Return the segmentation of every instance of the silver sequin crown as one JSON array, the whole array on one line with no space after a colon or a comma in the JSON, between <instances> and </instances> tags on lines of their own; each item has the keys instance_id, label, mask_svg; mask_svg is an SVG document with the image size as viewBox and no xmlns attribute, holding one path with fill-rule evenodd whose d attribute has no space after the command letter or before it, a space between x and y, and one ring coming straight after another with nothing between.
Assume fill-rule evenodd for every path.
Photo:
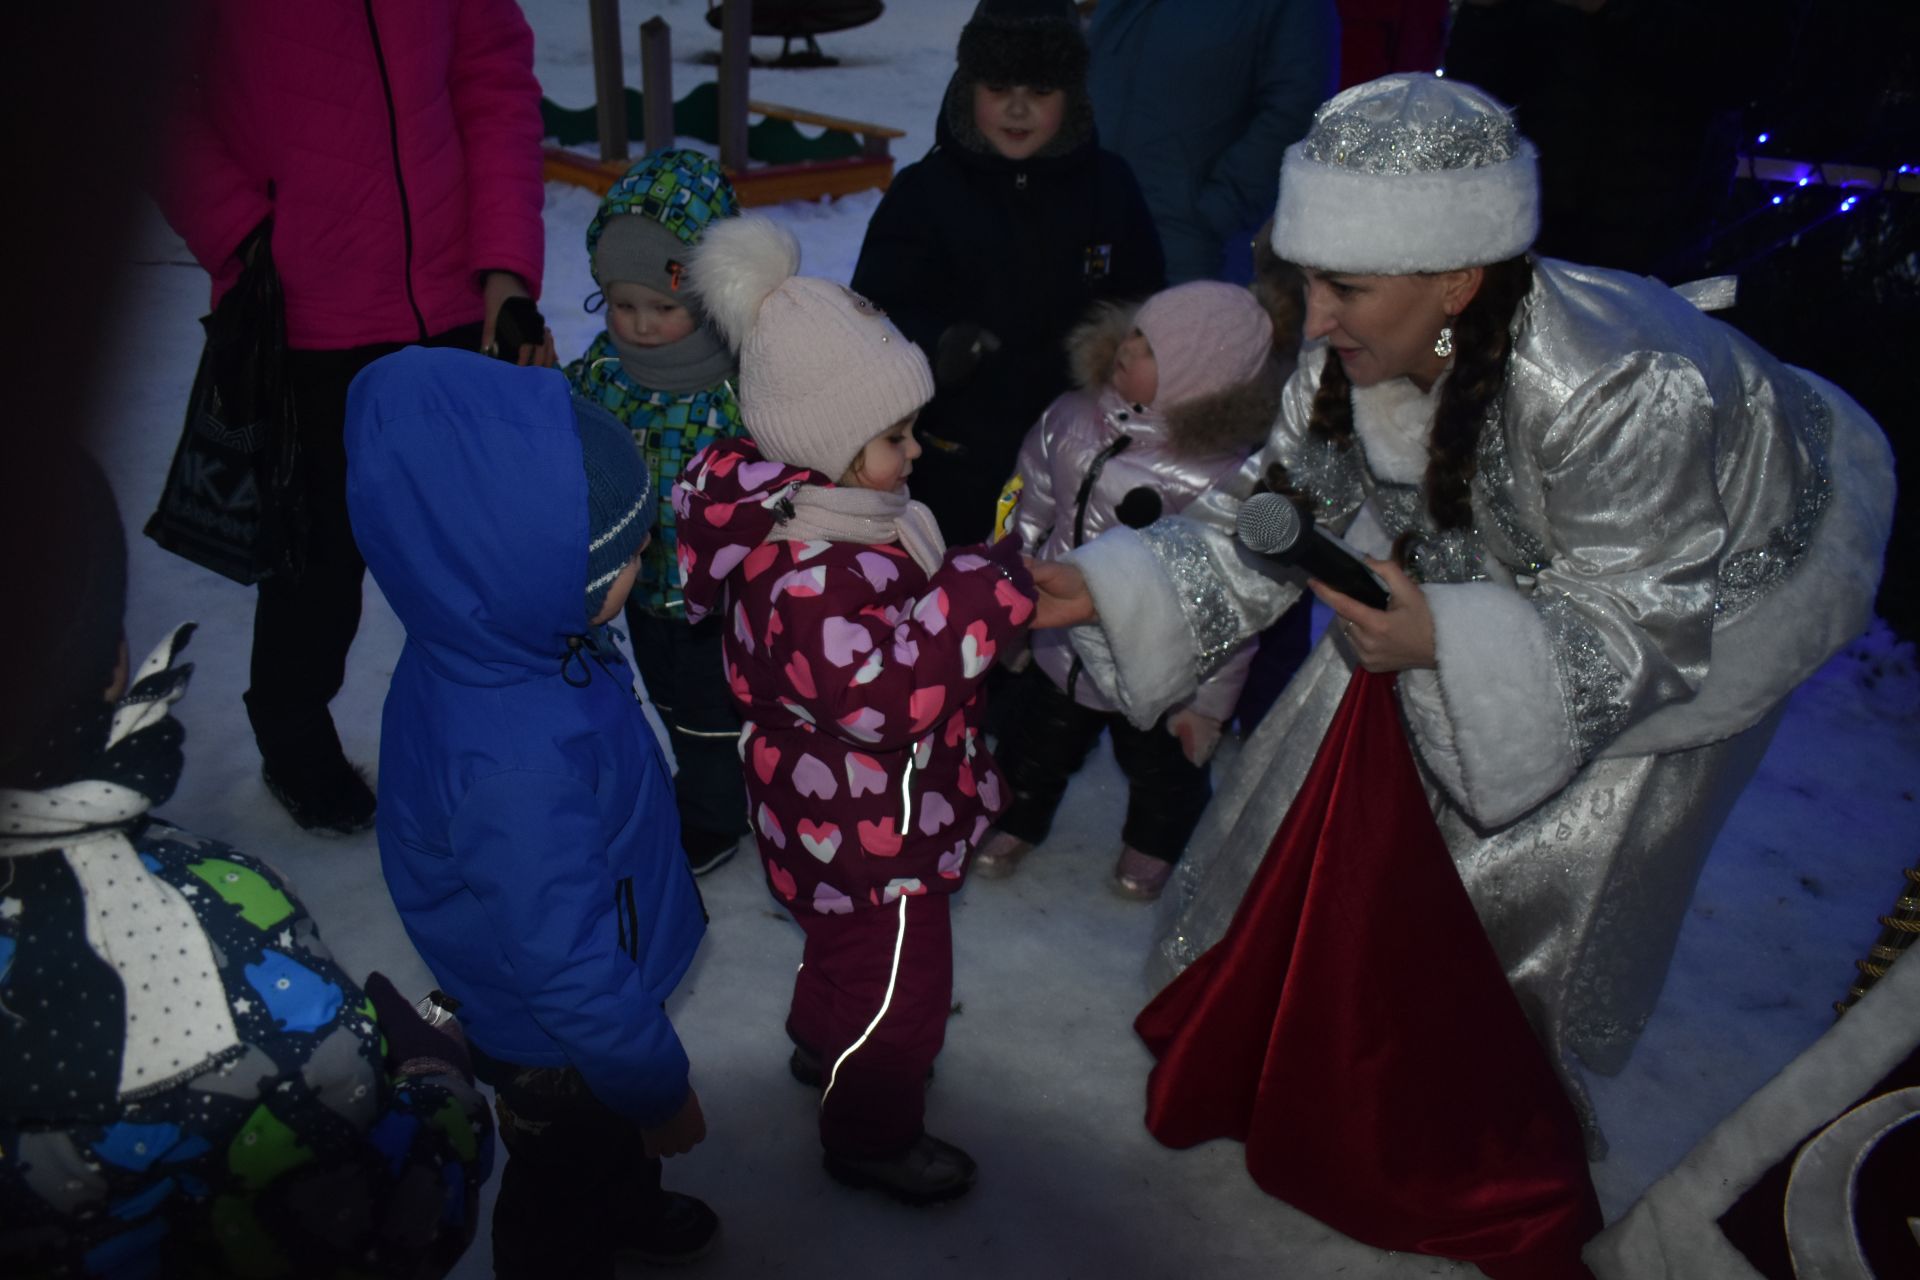
<instances>
[{"instance_id":1,"label":"silver sequin crown","mask_svg":"<svg viewBox=\"0 0 1920 1280\"><path fill-rule=\"evenodd\" d=\"M1507 109L1477 89L1431 75L1388 76L1350 88L1322 105L1301 147L1305 159L1364 174L1391 175L1476 168L1505 163L1514 157L1521 138Z\"/></svg>"}]
</instances>

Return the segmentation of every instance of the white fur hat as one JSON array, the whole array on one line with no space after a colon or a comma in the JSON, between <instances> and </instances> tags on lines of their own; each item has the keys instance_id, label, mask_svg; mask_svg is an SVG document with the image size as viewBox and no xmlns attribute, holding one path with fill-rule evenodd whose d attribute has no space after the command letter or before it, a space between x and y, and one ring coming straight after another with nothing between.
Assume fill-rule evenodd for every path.
<instances>
[{"instance_id":1,"label":"white fur hat","mask_svg":"<svg viewBox=\"0 0 1920 1280\"><path fill-rule=\"evenodd\" d=\"M918 411L933 396L933 380L926 357L871 302L836 282L798 275L799 245L790 233L765 216L749 214L712 223L688 257L688 285L714 326L740 354L738 396L746 429L768 459L807 467L837 481L866 444L892 424Z\"/></svg>"},{"instance_id":2,"label":"white fur hat","mask_svg":"<svg viewBox=\"0 0 1920 1280\"><path fill-rule=\"evenodd\" d=\"M1429 74L1394 74L1348 88L1321 106L1306 137L1285 151L1272 238L1274 252L1294 264L1331 271L1393 275L1484 265L1518 256L1533 244L1539 229L1537 154L1532 144L1518 134L1508 109L1478 88Z\"/></svg>"}]
</instances>

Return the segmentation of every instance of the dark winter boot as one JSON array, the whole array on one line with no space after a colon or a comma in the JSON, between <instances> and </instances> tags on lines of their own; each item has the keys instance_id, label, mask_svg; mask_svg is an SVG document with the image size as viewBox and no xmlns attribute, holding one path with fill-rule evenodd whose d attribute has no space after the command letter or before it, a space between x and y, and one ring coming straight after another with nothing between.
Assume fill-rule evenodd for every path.
<instances>
[{"instance_id":1,"label":"dark winter boot","mask_svg":"<svg viewBox=\"0 0 1920 1280\"><path fill-rule=\"evenodd\" d=\"M319 834L351 835L370 828L374 824L376 797L361 771L341 757L337 762L327 761L319 767L282 772L274 763L263 764L262 777L267 789L302 829Z\"/></svg>"},{"instance_id":2,"label":"dark winter boot","mask_svg":"<svg viewBox=\"0 0 1920 1280\"><path fill-rule=\"evenodd\" d=\"M642 1220L633 1222L615 1248L617 1257L653 1266L670 1265L691 1262L705 1255L715 1243L719 1228L718 1216L701 1200L684 1194L664 1191L659 1194L657 1209Z\"/></svg>"},{"instance_id":3,"label":"dark winter boot","mask_svg":"<svg viewBox=\"0 0 1920 1280\"><path fill-rule=\"evenodd\" d=\"M823 1162L830 1175L847 1186L880 1190L908 1205L923 1206L957 1198L971 1189L978 1169L972 1157L956 1146L925 1133L906 1151L889 1157L855 1157L826 1151Z\"/></svg>"}]
</instances>

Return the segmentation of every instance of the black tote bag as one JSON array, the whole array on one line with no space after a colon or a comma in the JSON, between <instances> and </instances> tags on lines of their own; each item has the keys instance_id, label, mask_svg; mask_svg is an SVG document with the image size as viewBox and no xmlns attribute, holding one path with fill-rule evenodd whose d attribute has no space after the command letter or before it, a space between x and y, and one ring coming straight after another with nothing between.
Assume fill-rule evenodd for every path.
<instances>
[{"instance_id":1,"label":"black tote bag","mask_svg":"<svg viewBox=\"0 0 1920 1280\"><path fill-rule=\"evenodd\" d=\"M262 226L242 255L247 263L238 282L202 322L207 336L191 392L181 437L157 508L144 532L167 550L245 585L273 575L297 575L304 541L305 505L300 496L298 434L287 371L284 297L270 251L270 226Z\"/></svg>"}]
</instances>

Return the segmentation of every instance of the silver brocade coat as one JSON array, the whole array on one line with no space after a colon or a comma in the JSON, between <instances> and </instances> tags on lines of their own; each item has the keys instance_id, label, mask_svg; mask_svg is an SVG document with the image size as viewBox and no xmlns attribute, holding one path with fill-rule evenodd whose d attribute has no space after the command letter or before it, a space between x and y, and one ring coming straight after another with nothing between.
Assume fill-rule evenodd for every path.
<instances>
[{"instance_id":1,"label":"silver brocade coat","mask_svg":"<svg viewBox=\"0 0 1920 1280\"><path fill-rule=\"evenodd\" d=\"M1838 388L1779 362L1657 281L1542 259L1518 316L1507 387L1482 428L1470 531L1432 537L1421 484L1434 399L1403 380L1353 392L1356 447L1344 452L1305 435L1324 353L1303 356L1266 449L1183 513L1137 532L1118 528L1077 552L1103 622L1072 632L1089 674L1138 722L1178 699L1240 638L1263 628L1300 595L1299 580L1264 570L1230 538L1239 505L1269 462L1279 460L1320 501L1319 518L1377 555L1408 529L1430 534L1416 561L1435 620L1437 670L1403 672L1399 695L1443 835L1510 981L1599 1144L1573 1058L1606 1073L1621 1068L1658 994L1697 874L1715 835L1763 752L1785 695L1868 622L1892 509L1891 454L1876 424ZM1352 671L1352 656L1331 629L1232 766L1181 865L1155 963L1165 979L1220 937L1305 775Z\"/></svg>"}]
</instances>

